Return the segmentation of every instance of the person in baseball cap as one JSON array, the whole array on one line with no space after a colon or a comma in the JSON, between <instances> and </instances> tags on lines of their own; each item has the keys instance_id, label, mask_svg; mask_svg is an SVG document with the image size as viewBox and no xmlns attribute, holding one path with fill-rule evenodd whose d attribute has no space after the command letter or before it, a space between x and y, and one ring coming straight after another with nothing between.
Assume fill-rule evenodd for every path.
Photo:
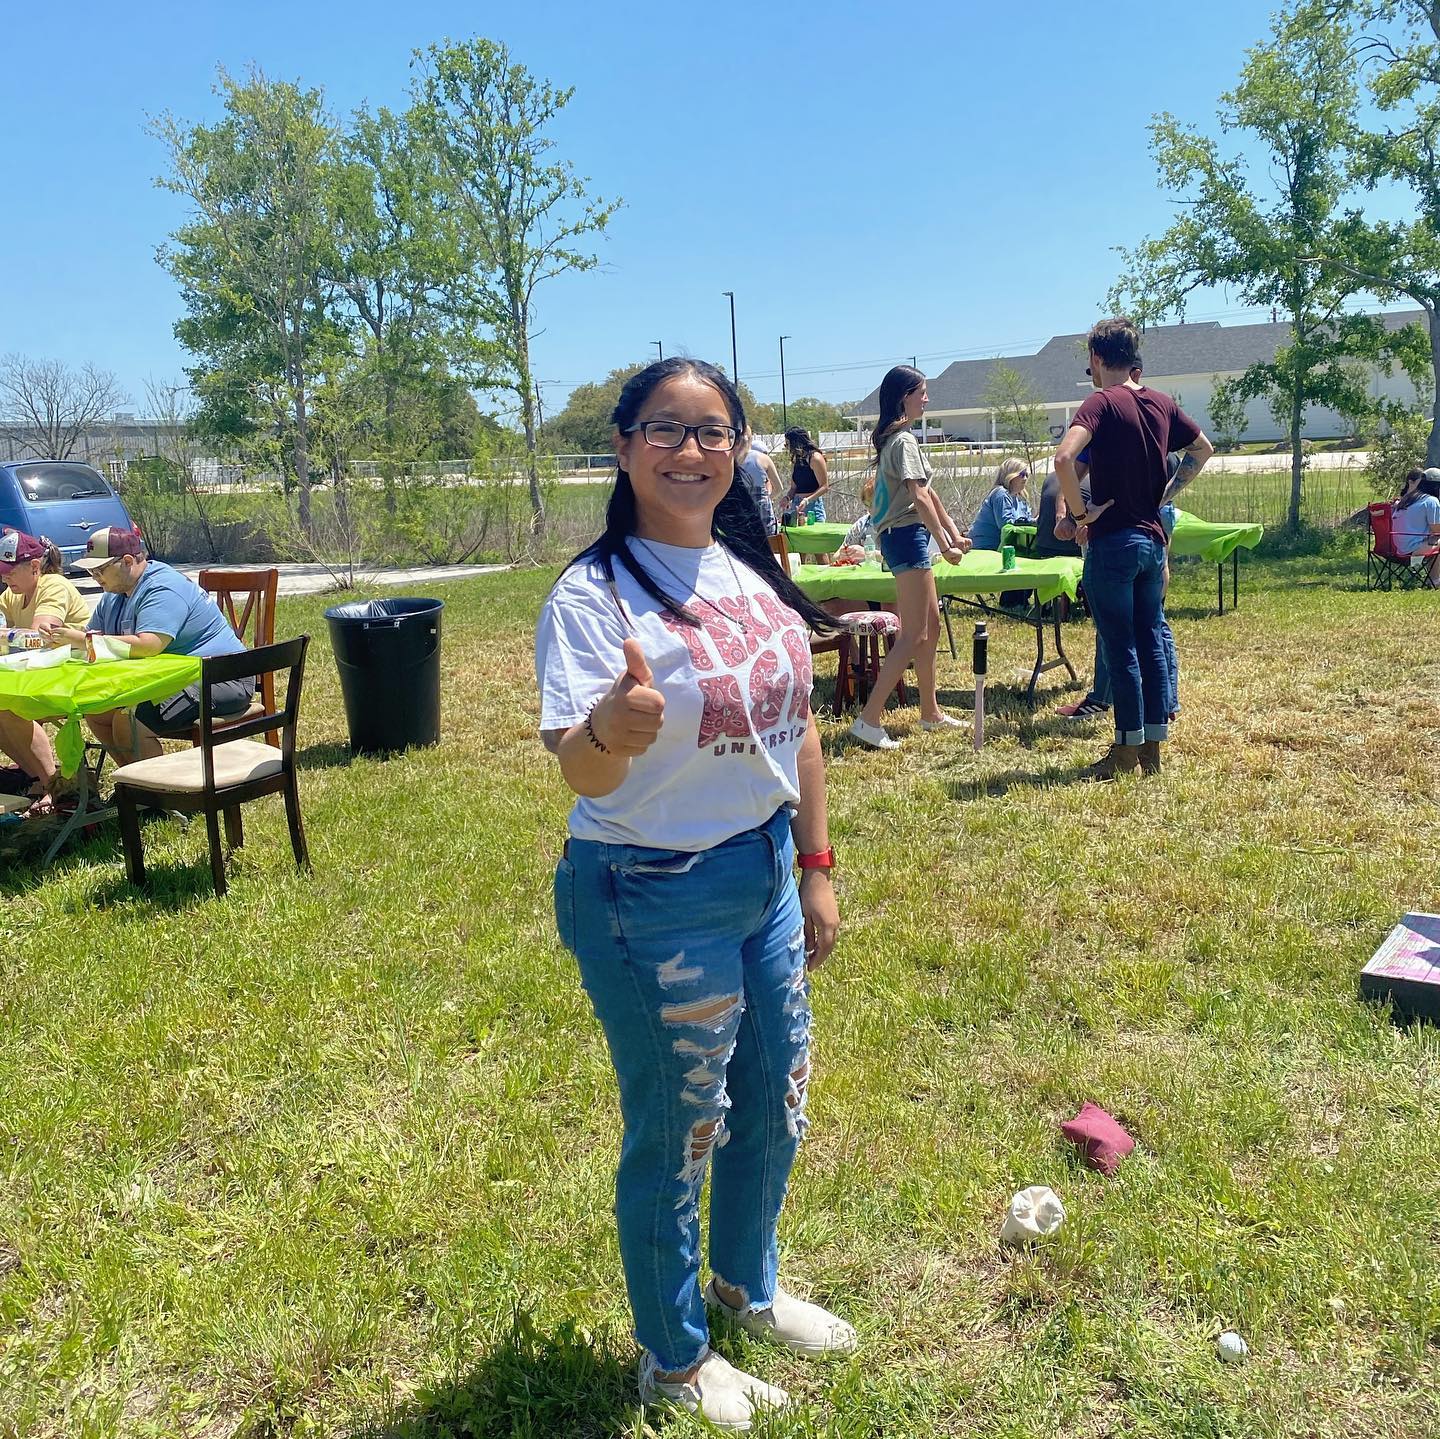
<instances>
[{"instance_id":1,"label":"person in baseball cap","mask_svg":"<svg viewBox=\"0 0 1440 1439\"><path fill-rule=\"evenodd\" d=\"M49 634L67 626L85 626L90 611L79 591L63 576L63 561L57 548L50 541L7 527L0 531L0 619L4 628L36 630ZM6 710L0 710L0 751L21 768L22 777L10 776L17 791L28 787L42 808L47 808L58 777L53 747L42 725Z\"/></svg>"},{"instance_id":2,"label":"person in baseball cap","mask_svg":"<svg viewBox=\"0 0 1440 1439\"><path fill-rule=\"evenodd\" d=\"M139 530L107 527L91 533L84 557L74 562L89 573L105 592L91 617L90 630L113 637L122 651L137 659L164 653L209 657L241 653L246 649L213 599L185 575L150 556ZM187 738L200 713L200 687L198 682L170 697L136 706L133 725L129 711L117 710L86 716L91 730L119 764L161 754L160 737ZM212 686L213 717L229 719L248 710L256 687L252 678ZM56 633L73 642L84 644L84 631L63 630Z\"/></svg>"}]
</instances>

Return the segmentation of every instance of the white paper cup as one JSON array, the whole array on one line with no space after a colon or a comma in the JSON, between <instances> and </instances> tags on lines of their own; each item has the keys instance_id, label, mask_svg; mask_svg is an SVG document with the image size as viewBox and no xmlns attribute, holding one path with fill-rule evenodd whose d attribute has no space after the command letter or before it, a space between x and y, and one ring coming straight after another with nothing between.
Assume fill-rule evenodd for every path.
<instances>
[{"instance_id":1,"label":"white paper cup","mask_svg":"<svg viewBox=\"0 0 1440 1439\"><path fill-rule=\"evenodd\" d=\"M1045 1238L1057 1231L1065 1219L1064 1207L1059 1197L1047 1186L1035 1185L1017 1192L1011 1200L1000 1234L1001 1244L1021 1245Z\"/></svg>"}]
</instances>

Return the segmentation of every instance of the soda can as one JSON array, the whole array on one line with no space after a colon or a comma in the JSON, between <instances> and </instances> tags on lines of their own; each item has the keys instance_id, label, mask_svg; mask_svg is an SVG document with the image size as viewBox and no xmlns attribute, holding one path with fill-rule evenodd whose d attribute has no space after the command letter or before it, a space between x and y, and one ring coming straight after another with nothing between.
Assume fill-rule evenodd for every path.
<instances>
[{"instance_id":1,"label":"soda can","mask_svg":"<svg viewBox=\"0 0 1440 1439\"><path fill-rule=\"evenodd\" d=\"M1001 550L1002 570L1007 571L1014 570L1016 563L1016 553L1013 545L1004 545Z\"/></svg>"}]
</instances>

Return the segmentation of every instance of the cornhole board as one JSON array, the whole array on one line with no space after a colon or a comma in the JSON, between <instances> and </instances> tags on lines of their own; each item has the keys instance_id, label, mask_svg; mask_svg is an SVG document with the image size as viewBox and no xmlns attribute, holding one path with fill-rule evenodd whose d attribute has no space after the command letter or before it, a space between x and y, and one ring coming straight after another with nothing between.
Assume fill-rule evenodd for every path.
<instances>
[{"instance_id":1,"label":"cornhole board","mask_svg":"<svg viewBox=\"0 0 1440 1439\"><path fill-rule=\"evenodd\" d=\"M1395 1017L1403 1019L1423 1019L1440 1023L1440 914L1408 913L1395 926L1361 972L1359 988L1362 998L1382 1003L1392 1001Z\"/></svg>"}]
</instances>

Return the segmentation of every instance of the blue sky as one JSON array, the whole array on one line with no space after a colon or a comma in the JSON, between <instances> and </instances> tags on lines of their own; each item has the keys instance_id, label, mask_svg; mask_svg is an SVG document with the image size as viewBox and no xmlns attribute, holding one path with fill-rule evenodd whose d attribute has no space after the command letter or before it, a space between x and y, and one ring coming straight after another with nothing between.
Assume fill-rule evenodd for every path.
<instances>
[{"instance_id":1,"label":"blue sky","mask_svg":"<svg viewBox=\"0 0 1440 1439\"><path fill-rule=\"evenodd\" d=\"M289 0L211 6L160 0L133 7L76 0L62 6L20 6L5 19L10 78L0 130L0 171L9 215L0 229L0 349L113 369L141 410L145 378L180 379L186 358L170 334L181 304L154 251L186 216L180 201L153 186L164 156L145 132L146 117L167 110L188 121L213 120L216 65L320 85L338 115L361 103L403 105L412 49L478 33L505 41L533 73L578 90L554 135L597 194L626 201L599 249L601 269L552 282L539 296L536 368L552 411L570 386L663 348L729 362L728 288L736 292L740 372L762 399L779 398L778 336L785 332L788 392L842 401L864 395L890 363L915 355L931 374L955 358L1032 350L1053 333L1084 329L1097 315L1117 266L1114 248L1163 229L1170 215L1148 159L1146 125L1157 110L1213 126L1218 95L1234 81L1246 47L1264 37L1268 7L1251 0L1212 0L1202 15L1193 6L963 5L914 6L738 0L728 6L534 0L527 4ZM1219 294L1192 307L1192 318L1252 319Z\"/></svg>"}]
</instances>

